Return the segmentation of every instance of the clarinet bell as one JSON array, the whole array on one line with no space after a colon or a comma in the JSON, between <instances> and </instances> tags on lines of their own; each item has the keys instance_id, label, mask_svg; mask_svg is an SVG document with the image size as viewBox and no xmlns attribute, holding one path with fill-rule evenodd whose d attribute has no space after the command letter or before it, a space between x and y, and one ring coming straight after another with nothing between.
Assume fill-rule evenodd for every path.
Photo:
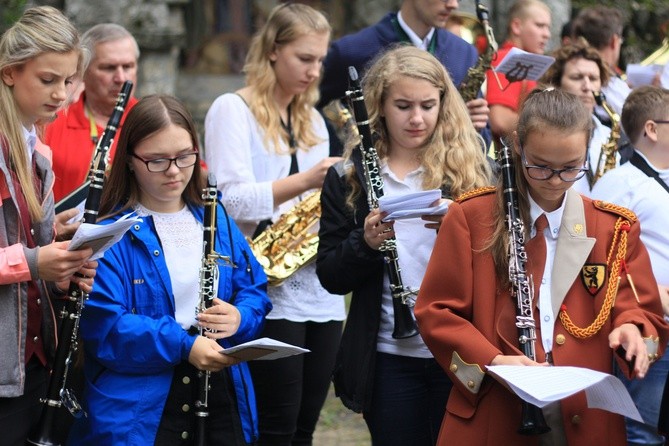
<instances>
[{"instance_id":1,"label":"clarinet bell","mask_svg":"<svg viewBox=\"0 0 669 446\"><path fill-rule=\"evenodd\" d=\"M540 435L549 432L551 429L546 422L541 409L536 406L523 401L522 408L522 414L521 425L518 430L518 433L522 435Z\"/></svg>"}]
</instances>

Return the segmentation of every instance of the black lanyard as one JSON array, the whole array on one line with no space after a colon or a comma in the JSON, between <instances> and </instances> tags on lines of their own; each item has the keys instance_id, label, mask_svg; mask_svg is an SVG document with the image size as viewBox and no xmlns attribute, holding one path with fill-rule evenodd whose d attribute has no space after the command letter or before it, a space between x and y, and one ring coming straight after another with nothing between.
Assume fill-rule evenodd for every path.
<instances>
[{"instance_id":1,"label":"black lanyard","mask_svg":"<svg viewBox=\"0 0 669 446\"><path fill-rule=\"evenodd\" d=\"M289 176L299 172L296 154L296 143L292 129L291 118L291 109L290 104L287 109L287 123L280 119L281 124L283 128L286 132L288 136L288 144L291 151L291 163L289 172Z\"/></svg>"},{"instance_id":2,"label":"black lanyard","mask_svg":"<svg viewBox=\"0 0 669 446\"><path fill-rule=\"evenodd\" d=\"M629 162L636 167L648 176L654 179L669 193L669 187L660 177L659 173L653 169L639 153L635 150Z\"/></svg>"}]
</instances>

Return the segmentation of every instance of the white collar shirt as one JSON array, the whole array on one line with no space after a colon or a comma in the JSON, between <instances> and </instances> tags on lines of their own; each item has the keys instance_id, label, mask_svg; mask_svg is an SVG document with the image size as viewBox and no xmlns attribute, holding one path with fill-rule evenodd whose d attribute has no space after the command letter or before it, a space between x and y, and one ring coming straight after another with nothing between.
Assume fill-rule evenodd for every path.
<instances>
[{"instance_id":1,"label":"white collar shirt","mask_svg":"<svg viewBox=\"0 0 669 446\"><path fill-rule=\"evenodd\" d=\"M536 232L535 225L536 220L545 213L548 221L548 226L544 231L546 241L547 255L542 279L539 291L539 309L541 340L545 353L552 351L555 317L551 304L552 298L551 292L552 274L554 259L561 222L565 206L565 198L559 208L551 212L545 211L529 196L530 208L530 216L532 223L530 237L534 237Z\"/></svg>"},{"instance_id":2,"label":"white collar shirt","mask_svg":"<svg viewBox=\"0 0 669 446\"><path fill-rule=\"evenodd\" d=\"M430 29L425 38L421 39L406 23L403 19L399 11L397 15L398 22L400 26L407 35L413 45L423 50L427 50L432 39L435 29L434 27L430 28Z\"/></svg>"}]
</instances>

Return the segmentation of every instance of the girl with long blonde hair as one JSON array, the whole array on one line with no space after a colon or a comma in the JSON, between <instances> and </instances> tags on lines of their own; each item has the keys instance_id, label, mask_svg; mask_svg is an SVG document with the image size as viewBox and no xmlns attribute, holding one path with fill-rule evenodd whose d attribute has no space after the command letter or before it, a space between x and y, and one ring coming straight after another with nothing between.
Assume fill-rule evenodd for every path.
<instances>
[{"instance_id":1,"label":"girl with long blonde hair","mask_svg":"<svg viewBox=\"0 0 669 446\"><path fill-rule=\"evenodd\" d=\"M65 104L72 92L74 80L81 74L85 61L85 55L81 48L77 31L62 13L50 6L27 9L20 19L0 37L0 188L1 192L0 233L0 298L2 305L0 320L3 360L0 366L0 426L5 433L2 440L6 444L23 444L30 430L38 423L41 405L40 398L45 398L49 363L53 360L56 344L56 326L51 299L56 295L63 295L73 280L86 292L90 292L97 262L86 262L93 250L67 251L69 242L54 242L54 203L52 191L54 176L51 166L51 151L39 139L38 130L41 125L54 118L57 111ZM80 272L82 277L74 278L75 272Z\"/></svg>"},{"instance_id":2,"label":"girl with long blonde hair","mask_svg":"<svg viewBox=\"0 0 669 446\"><path fill-rule=\"evenodd\" d=\"M227 208L247 237L254 237L282 214L289 211L309 192L321 187L328 167L339 159L329 157L329 140L324 121L314 107L318 97L318 84L331 33L330 24L321 13L306 5L290 2L280 4L272 10L265 24L254 37L245 64L246 86L234 93L225 94L216 99L207 114L205 122L205 158L208 166L216 175ZM269 362L255 361L250 364L257 395L260 433L259 444L311 444L313 432L328 391L331 373L345 312L343 298L331 295L321 287L315 274L315 266L311 263L294 273L281 286L271 286L268 292L274 306L267 319L263 335L308 348L311 353Z\"/></svg>"},{"instance_id":3,"label":"girl with long blonde hair","mask_svg":"<svg viewBox=\"0 0 669 446\"><path fill-rule=\"evenodd\" d=\"M404 285L413 289L419 288L443 215L384 222L385 213L369 209L365 191L367 187L359 151L351 145L345 153L345 161L330 168L323 187L317 270L321 282L329 291L340 294L352 293L351 304L334 373L335 391L346 407L363 414L375 445L435 445L451 384L419 336L397 339L392 336L394 321L390 281L384 272L384 256L380 249L384 241L394 236ZM433 55L412 46L402 46L390 50L380 56L367 71L362 84L371 129L379 159L379 173L384 185L384 196L398 195L441 188L442 202L489 183L490 168L481 148L480 139L468 115L466 107L443 66Z\"/></svg>"}]
</instances>

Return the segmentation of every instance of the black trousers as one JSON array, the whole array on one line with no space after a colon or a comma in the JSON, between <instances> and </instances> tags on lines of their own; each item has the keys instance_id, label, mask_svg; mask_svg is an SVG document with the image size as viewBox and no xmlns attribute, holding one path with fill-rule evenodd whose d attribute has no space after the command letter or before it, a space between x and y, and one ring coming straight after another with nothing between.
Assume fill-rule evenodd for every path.
<instances>
[{"instance_id":1,"label":"black trousers","mask_svg":"<svg viewBox=\"0 0 669 446\"><path fill-rule=\"evenodd\" d=\"M183 446L196 444L196 427L197 421L195 403L198 393L198 370L188 362L184 361L175 368L174 376L155 440L155 446ZM208 408L209 416L205 418L206 445L229 446L247 445L244 438L231 379L226 369L210 374L210 390L208 396Z\"/></svg>"},{"instance_id":2,"label":"black trousers","mask_svg":"<svg viewBox=\"0 0 669 446\"><path fill-rule=\"evenodd\" d=\"M24 392L22 396L10 398L0 398L0 432L2 432L0 443L6 446L23 446L30 432L37 427L43 404L39 401L46 396L48 372L46 368L33 358L26 366L26 374Z\"/></svg>"},{"instance_id":3,"label":"black trousers","mask_svg":"<svg viewBox=\"0 0 669 446\"><path fill-rule=\"evenodd\" d=\"M294 322L286 320L266 320L265 328L261 336L268 337L309 349L309 353L268 361L256 360L249 363L254 385L259 415L259 446L272 445L311 445L313 435L320 413L328 392L343 325L343 321L313 322Z\"/></svg>"}]
</instances>

